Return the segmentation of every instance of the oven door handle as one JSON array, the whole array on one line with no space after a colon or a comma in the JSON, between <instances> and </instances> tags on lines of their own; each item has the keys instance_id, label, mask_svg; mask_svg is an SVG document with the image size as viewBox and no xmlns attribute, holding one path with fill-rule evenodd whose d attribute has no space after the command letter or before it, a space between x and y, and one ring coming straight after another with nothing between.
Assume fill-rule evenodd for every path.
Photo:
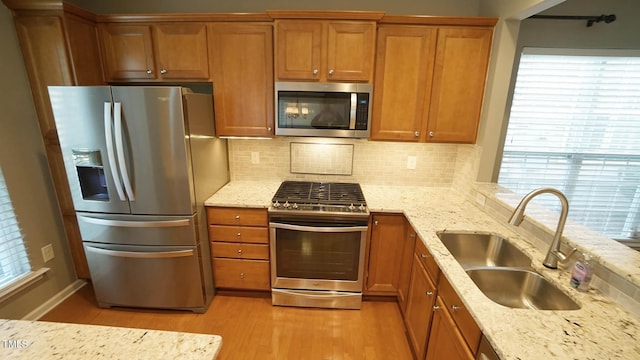
<instances>
[{"instance_id":1,"label":"oven door handle","mask_svg":"<svg viewBox=\"0 0 640 360\"><path fill-rule=\"evenodd\" d=\"M312 232L333 233L349 232L358 231L367 231L369 226L358 226L336 227L313 226L291 225L293 224L274 223L272 222L268 225L273 228L277 228L289 230L300 231Z\"/></svg>"}]
</instances>

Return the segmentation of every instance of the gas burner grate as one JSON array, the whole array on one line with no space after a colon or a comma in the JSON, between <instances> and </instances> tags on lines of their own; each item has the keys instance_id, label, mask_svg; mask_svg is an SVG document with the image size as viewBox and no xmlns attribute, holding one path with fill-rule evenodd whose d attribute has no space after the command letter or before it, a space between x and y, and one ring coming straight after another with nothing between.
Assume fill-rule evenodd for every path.
<instances>
[{"instance_id":1,"label":"gas burner grate","mask_svg":"<svg viewBox=\"0 0 640 360\"><path fill-rule=\"evenodd\" d=\"M282 203L286 201L293 203L301 203L339 205L361 204L365 204L365 200L360 185L356 183L329 183L313 182L291 181L286 181L281 184L272 201Z\"/></svg>"}]
</instances>

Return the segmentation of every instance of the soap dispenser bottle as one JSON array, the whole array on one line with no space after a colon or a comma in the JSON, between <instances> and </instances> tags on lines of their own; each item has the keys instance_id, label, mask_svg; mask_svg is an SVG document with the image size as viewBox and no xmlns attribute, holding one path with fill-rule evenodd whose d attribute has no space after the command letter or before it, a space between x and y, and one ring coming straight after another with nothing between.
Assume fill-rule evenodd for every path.
<instances>
[{"instance_id":1,"label":"soap dispenser bottle","mask_svg":"<svg viewBox=\"0 0 640 360\"><path fill-rule=\"evenodd\" d=\"M589 283L591 279L592 273L592 268L590 262L590 255L583 253L580 259L577 260L573 268L570 281L570 285L580 291L586 292L589 288Z\"/></svg>"}]
</instances>

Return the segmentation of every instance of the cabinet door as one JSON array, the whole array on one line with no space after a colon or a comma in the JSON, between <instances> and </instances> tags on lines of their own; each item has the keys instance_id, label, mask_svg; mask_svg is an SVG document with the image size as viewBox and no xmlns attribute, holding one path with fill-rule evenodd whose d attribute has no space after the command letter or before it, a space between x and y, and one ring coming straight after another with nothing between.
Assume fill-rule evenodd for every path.
<instances>
[{"instance_id":1,"label":"cabinet door","mask_svg":"<svg viewBox=\"0 0 640 360\"><path fill-rule=\"evenodd\" d=\"M209 78L209 67L207 47L207 28L205 24L193 23L186 24L163 24L154 26L154 43L160 77L164 79L201 79L205 80Z\"/></svg>"},{"instance_id":2,"label":"cabinet door","mask_svg":"<svg viewBox=\"0 0 640 360\"><path fill-rule=\"evenodd\" d=\"M428 335L433 312L432 308L435 302L436 296L436 287L430 279L420 261L417 255L415 255L412 264L411 277L405 319L407 330L411 344L418 359L424 359ZM449 359L444 357L441 359Z\"/></svg>"},{"instance_id":3,"label":"cabinet door","mask_svg":"<svg viewBox=\"0 0 640 360\"><path fill-rule=\"evenodd\" d=\"M437 309L434 313L432 327L429 339L428 348L426 356L426 360L437 360L441 359L454 360L472 360L475 358L467 346L461 334L458 330L455 323L449 314L443 301L438 297L437 302Z\"/></svg>"},{"instance_id":4,"label":"cabinet door","mask_svg":"<svg viewBox=\"0 0 640 360\"><path fill-rule=\"evenodd\" d=\"M151 25L101 24L99 27L102 43L105 72L105 77L109 80L115 80L154 79L157 77L153 54Z\"/></svg>"},{"instance_id":5,"label":"cabinet door","mask_svg":"<svg viewBox=\"0 0 640 360\"><path fill-rule=\"evenodd\" d=\"M436 29L424 26L384 25L378 29L378 41L376 58L375 85L371 131L371 140L386 140L419 141L424 139L423 129L426 125L426 120L428 112L428 100L430 96L433 64L436 42Z\"/></svg>"},{"instance_id":6,"label":"cabinet door","mask_svg":"<svg viewBox=\"0 0 640 360\"><path fill-rule=\"evenodd\" d=\"M212 62L212 73L215 104L215 117L217 135L234 136L261 136L268 137L273 136L274 120L273 55L273 27L269 24L218 23L211 25L211 43L210 50Z\"/></svg>"},{"instance_id":7,"label":"cabinet door","mask_svg":"<svg viewBox=\"0 0 640 360\"><path fill-rule=\"evenodd\" d=\"M412 263L414 256L414 251L417 235L413 228L405 218L405 236L404 245L402 251L399 273L397 294L398 292L398 302L403 313L403 315L406 311L412 268Z\"/></svg>"},{"instance_id":8,"label":"cabinet door","mask_svg":"<svg viewBox=\"0 0 640 360\"><path fill-rule=\"evenodd\" d=\"M493 28L484 28L447 27L439 29L438 34L431 101L429 114L428 141L447 142L474 143L476 138L484 91L493 31Z\"/></svg>"},{"instance_id":9,"label":"cabinet door","mask_svg":"<svg viewBox=\"0 0 640 360\"><path fill-rule=\"evenodd\" d=\"M319 80L321 63L323 22L317 21L305 21L286 20L282 21L276 21L276 50L277 78L280 80Z\"/></svg>"},{"instance_id":10,"label":"cabinet door","mask_svg":"<svg viewBox=\"0 0 640 360\"><path fill-rule=\"evenodd\" d=\"M375 44L376 26L375 22L329 22L327 29L327 67L320 70L327 72L324 75L328 81L343 81L368 82L372 79L375 50Z\"/></svg>"},{"instance_id":11,"label":"cabinet door","mask_svg":"<svg viewBox=\"0 0 640 360\"><path fill-rule=\"evenodd\" d=\"M397 296L398 278L404 241L404 217L401 215L374 215L370 241L369 260L368 267L367 288L368 294L387 295Z\"/></svg>"}]
</instances>

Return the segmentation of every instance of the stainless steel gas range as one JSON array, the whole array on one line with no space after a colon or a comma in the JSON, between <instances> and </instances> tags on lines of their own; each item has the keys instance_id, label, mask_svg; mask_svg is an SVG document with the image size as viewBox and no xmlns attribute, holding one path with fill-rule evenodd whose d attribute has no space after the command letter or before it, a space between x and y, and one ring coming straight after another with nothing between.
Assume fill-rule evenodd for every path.
<instances>
[{"instance_id":1,"label":"stainless steel gas range","mask_svg":"<svg viewBox=\"0 0 640 360\"><path fill-rule=\"evenodd\" d=\"M361 307L366 240L369 214L363 194L358 183L332 183L285 181L281 185L273 198L269 211L272 299L273 305L354 309Z\"/></svg>"}]
</instances>

